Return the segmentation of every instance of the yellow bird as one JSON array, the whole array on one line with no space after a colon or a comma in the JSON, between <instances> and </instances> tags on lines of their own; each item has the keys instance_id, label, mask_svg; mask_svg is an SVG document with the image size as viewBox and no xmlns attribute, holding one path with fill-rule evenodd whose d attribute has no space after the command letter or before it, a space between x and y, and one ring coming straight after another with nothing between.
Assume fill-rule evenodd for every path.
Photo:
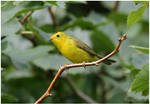
<instances>
[{"instance_id":1,"label":"yellow bird","mask_svg":"<svg viewBox=\"0 0 150 104\"><path fill-rule=\"evenodd\" d=\"M76 63L89 62L98 60L102 58L103 57L95 53L93 49L90 48L90 47L80 40L78 38L71 36L68 35L63 32L58 32L54 34L50 37L50 39L52 42L57 48L63 56L64 56L72 62L72 63ZM115 62L114 60L108 59L102 62L106 63L104 64L110 65L110 64Z\"/></svg>"}]
</instances>

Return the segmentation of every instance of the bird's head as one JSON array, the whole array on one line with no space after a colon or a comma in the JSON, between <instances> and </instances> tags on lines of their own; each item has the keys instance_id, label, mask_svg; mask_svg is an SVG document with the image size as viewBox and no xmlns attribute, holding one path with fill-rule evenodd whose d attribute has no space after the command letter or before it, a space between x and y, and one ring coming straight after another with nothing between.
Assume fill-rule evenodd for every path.
<instances>
[{"instance_id":1,"label":"bird's head","mask_svg":"<svg viewBox=\"0 0 150 104\"><path fill-rule=\"evenodd\" d=\"M51 42L52 41L54 45L59 46L65 42L63 41L66 41L67 40L69 36L63 32L57 32L55 33L51 36L50 37Z\"/></svg>"}]
</instances>

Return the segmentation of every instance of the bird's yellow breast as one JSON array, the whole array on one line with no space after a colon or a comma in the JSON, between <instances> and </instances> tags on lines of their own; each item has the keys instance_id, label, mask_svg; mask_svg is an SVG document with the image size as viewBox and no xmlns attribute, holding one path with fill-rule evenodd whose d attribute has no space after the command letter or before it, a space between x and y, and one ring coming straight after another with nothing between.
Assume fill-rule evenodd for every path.
<instances>
[{"instance_id":1,"label":"bird's yellow breast","mask_svg":"<svg viewBox=\"0 0 150 104\"><path fill-rule=\"evenodd\" d=\"M73 40L69 39L67 41L63 42L62 46L61 47L60 49L59 47L60 52L67 58L74 63L80 63L85 62L94 61L98 60L98 58L94 56L92 56L88 53L82 49L78 48L74 42Z\"/></svg>"}]
</instances>

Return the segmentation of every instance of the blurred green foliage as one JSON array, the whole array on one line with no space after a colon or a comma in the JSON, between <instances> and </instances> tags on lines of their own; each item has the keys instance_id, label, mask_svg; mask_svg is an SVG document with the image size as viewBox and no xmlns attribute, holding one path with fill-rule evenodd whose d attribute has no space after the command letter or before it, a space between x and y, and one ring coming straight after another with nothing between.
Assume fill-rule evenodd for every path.
<instances>
[{"instance_id":1,"label":"blurred green foliage","mask_svg":"<svg viewBox=\"0 0 150 104\"><path fill-rule=\"evenodd\" d=\"M141 20L143 14L146 8L146 5L145 5L141 7L136 11L131 12L128 17L127 21L128 27L130 27L134 24L140 20Z\"/></svg>"},{"instance_id":2,"label":"blurred green foliage","mask_svg":"<svg viewBox=\"0 0 150 104\"><path fill-rule=\"evenodd\" d=\"M149 54L149 48L142 47L138 46L137 46L132 45L128 47L134 48L146 54Z\"/></svg>"},{"instance_id":3,"label":"blurred green foliage","mask_svg":"<svg viewBox=\"0 0 150 104\"><path fill-rule=\"evenodd\" d=\"M114 48L117 43L117 38L122 36L123 33L127 33L127 40L123 42L120 48L120 52L112 57L110 57L118 62L108 67L107 65L101 64L97 67L86 67L86 71L84 68L73 68L65 71L57 81L52 91L53 96L47 98L42 102L49 103L47 102L56 103L83 103L87 102L85 99L77 95L73 89L71 88L69 83L64 76L64 75L74 83L74 87L89 98L98 103L106 102L111 103L149 103L149 72L148 68L149 52L148 47L149 40L148 36L149 30L149 8L147 5L148 1L142 2L137 1L137 2L120 1L118 5L117 9L113 9L117 6L117 1L1 1L1 24L2 28L1 37L1 88L1 92L2 103L33 103L45 92L56 73L60 65L72 63L61 55L49 40L49 38L55 31L61 31L79 38L91 47L98 53L103 56L110 53ZM33 11L32 15L28 17L24 24L19 23L31 11Z\"/></svg>"}]
</instances>

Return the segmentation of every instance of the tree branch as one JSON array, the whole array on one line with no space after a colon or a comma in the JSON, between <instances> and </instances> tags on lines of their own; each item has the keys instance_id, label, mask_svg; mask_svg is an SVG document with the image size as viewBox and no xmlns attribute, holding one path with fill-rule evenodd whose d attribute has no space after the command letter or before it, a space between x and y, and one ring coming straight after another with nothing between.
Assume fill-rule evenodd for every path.
<instances>
[{"instance_id":1,"label":"tree branch","mask_svg":"<svg viewBox=\"0 0 150 104\"><path fill-rule=\"evenodd\" d=\"M58 24L56 20L56 17L53 11L52 12L52 7L48 7L48 10L53 22L54 28L55 30L58 26Z\"/></svg>"},{"instance_id":2,"label":"tree branch","mask_svg":"<svg viewBox=\"0 0 150 104\"><path fill-rule=\"evenodd\" d=\"M90 104L95 103L97 103L95 101L88 96L86 95L78 89L77 89L71 79L70 79L66 76L61 77L64 78L67 82L70 87L74 93L82 99L87 103L92 103Z\"/></svg>"},{"instance_id":3,"label":"tree branch","mask_svg":"<svg viewBox=\"0 0 150 104\"><path fill-rule=\"evenodd\" d=\"M114 9L112 10L117 11L118 10L119 4L120 1L115 1Z\"/></svg>"},{"instance_id":4,"label":"tree branch","mask_svg":"<svg viewBox=\"0 0 150 104\"><path fill-rule=\"evenodd\" d=\"M30 17L33 12L34 11L30 11L20 22L22 24L24 24L26 20Z\"/></svg>"},{"instance_id":5,"label":"tree branch","mask_svg":"<svg viewBox=\"0 0 150 104\"><path fill-rule=\"evenodd\" d=\"M125 34L120 38L118 39L118 43L115 48L111 53L104 57L99 60L92 62L83 63L75 64L70 64L66 65L66 63L64 66L60 66L60 67L57 73L52 81L49 86L47 90L35 103L36 104L38 104L39 103L47 97L50 96L52 96L52 94L50 93L52 89L52 88L54 85L56 81L61 74L65 69L67 69L75 67L79 67L92 66L98 66L98 64L107 59L113 55L119 52L119 48L122 42L122 41L126 39L126 34Z\"/></svg>"}]
</instances>

